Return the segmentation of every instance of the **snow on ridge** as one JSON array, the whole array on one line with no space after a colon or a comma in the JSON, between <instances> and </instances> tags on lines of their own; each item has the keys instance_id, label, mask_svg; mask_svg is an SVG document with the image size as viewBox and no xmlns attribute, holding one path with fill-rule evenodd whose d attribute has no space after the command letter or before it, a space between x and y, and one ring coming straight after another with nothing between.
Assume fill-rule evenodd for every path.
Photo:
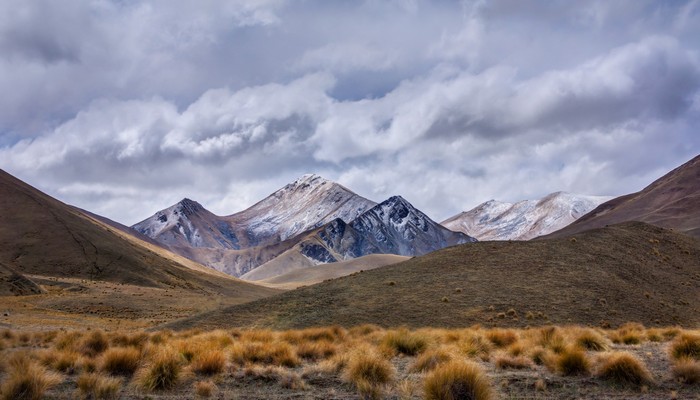
<instances>
[{"instance_id":1,"label":"snow on ridge","mask_svg":"<svg viewBox=\"0 0 700 400\"><path fill-rule=\"evenodd\" d=\"M526 240L553 232L568 225L610 198L605 196L596 196L580 195L563 192L554 192L540 199L534 200L525 200L514 203L508 203L491 200L480 205L469 211L461 213L441 223L448 228L466 233L480 240Z\"/></svg>"}]
</instances>

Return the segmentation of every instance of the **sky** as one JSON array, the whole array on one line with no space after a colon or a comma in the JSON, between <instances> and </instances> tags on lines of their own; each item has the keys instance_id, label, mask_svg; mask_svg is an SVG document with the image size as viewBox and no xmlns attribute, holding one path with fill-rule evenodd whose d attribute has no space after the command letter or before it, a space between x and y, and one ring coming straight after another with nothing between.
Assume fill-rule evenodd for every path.
<instances>
[{"instance_id":1,"label":"sky","mask_svg":"<svg viewBox=\"0 0 700 400\"><path fill-rule=\"evenodd\" d=\"M637 191L700 152L700 1L617 0L583 1L497 0L493 1L409 0L235 0L231 1L133 0L7 0L0 4L0 168L59 199L130 226L187 196L220 216L243 210L303 174L317 173L377 202L399 194L438 222L490 199L513 201L538 198L555 191L614 196Z\"/></svg>"}]
</instances>

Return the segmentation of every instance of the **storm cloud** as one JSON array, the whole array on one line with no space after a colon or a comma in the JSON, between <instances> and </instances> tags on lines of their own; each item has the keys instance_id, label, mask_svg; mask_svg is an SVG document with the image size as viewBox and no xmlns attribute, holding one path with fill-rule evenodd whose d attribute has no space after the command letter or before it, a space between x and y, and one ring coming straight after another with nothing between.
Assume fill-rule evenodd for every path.
<instances>
[{"instance_id":1,"label":"storm cloud","mask_svg":"<svg viewBox=\"0 0 700 400\"><path fill-rule=\"evenodd\" d=\"M438 221L492 198L509 201L538 197L559 190L585 194L618 195L634 191L700 152L700 2L615 1L558 2L520 1L327 1L241 0L232 2L126 1L6 2L0 8L0 167L62 200L130 225L187 196L220 215L239 211L302 174L314 172L337 181L376 202L398 193Z\"/></svg>"}]
</instances>

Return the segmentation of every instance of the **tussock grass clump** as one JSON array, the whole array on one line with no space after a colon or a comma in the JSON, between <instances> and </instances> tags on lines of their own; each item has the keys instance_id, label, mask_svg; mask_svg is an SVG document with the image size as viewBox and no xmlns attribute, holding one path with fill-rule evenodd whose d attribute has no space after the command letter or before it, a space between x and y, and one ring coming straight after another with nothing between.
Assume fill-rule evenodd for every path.
<instances>
[{"instance_id":1,"label":"tussock grass clump","mask_svg":"<svg viewBox=\"0 0 700 400\"><path fill-rule=\"evenodd\" d=\"M607 340L601 335L597 332L591 329L587 329L582 332L576 337L576 345L586 350L593 351L606 351L609 347Z\"/></svg>"},{"instance_id":2,"label":"tussock grass clump","mask_svg":"<svg viewBox=\"0 0 700 400\"><path fill-rule=\"evenodd\" d=\"M135 373L138 368L141 358L141 353L138 349L131 347L126 348L111 348L104 352L101 361L100 369L112 375L116 375L129 376Z\"/></svg>"},{"instance_id":3,"label":"tussock grass clump","mask_svg":"<svg viewBox=\"0 0 700 400\"><path fill-rule=\"evenodd\" d=\"M78 390L82 398L101 399L115 399L117 397L121 383L121 379L104 376L94 373L84 373L78 377L77 382Z\"/></svg>"},{"instance_id":4,"label":"tussock grass clump","mask_svg":"<svg viewBox=\"0 0 700 400\"><path fill-rule=\"evenodd\" d=\"M590 363L584 352L577 348L569 348L560 353L556 361L556 369L560 374L565 376L580 375L586 375L590 373Z\"/></svg>"},{"instance_id":5,"label":"tussock grass clump","mask_svg":"<svg viewBox=\"0 0 700 400\"><path fill-rule=\"evenodd\" d=\"M472 363L468 363L457 361L453 361L440 366L427 376L424 383L425 400L489 400L493 398L493 392L488 378L478 365Z\"/></svg>"},{"instance_id":6,"label":"tussock grass clump","mask_svg":"<svg viewBox=\"0 0 700 400\"><path fill-rule=\"evenodd\" d=\"M653 381L650 373L642 361L638 359L631 354L626 352L615 352L604 359L598 368L596 375L601 378L607 380L612 381L619 384L639 386L650 383Z\"/></svg>"},{"instance_id":7,"label":"tussock grass clump","mask_svg":"<svg viewBox=\"0 0 700 400\"><path fill-rule=\"evenodd\" d=\"M518 336L516 332L512 330L508 329L494 329L486 332L486 338L497 347L506 347L511 345L518 341Z\"/></svg>"},{"instance_id":8,"label":"tussock grass clump","mask_svg":"<svg viewBox=\"0 0 700 400\"><path fill-rule=\"evenodd\" d=\"M700 383L700 362L693 360L689 358L683 358L678 360L673 364L672 371L675 378L680 381L687 384L696 384Z\"/></svg>"},{"instance_id":9,"label":"tussock grass clump","mask_svg":"<svg viewBox=\"0 0 700 400\"><path fill-rule=\"evenodd\" d=\"M128 334L118 334L111 337L110 342L112 346L121 347L134 347L140 349L142 349L149 340L149 335L143 331L138 333Z\"/></svg>"},{"instance_id":10,"label":"tussock grass clump","mask_svg":"<svg viewBox=\"0 0 700 400\"><path fill-rule=\"evenodd\" d=\"M7 363L7 369L9 373L0 387L0 400L37 400L43 398L46 391L61 382L61 378L56 374L48 371L42 366L30 359L26 353L18 353L10 357Z\"/></svg>"},{"instance_id":11,"label":"tussock grass clump","mask_svg":"<svg viewBox=\"0 0 700 400\"><path fill-rule=\"evenodd\" d=\"M43 361L45 365L58 372L72 374L75 370L81 355L73 351L49 351L49 353L45 356Z\"/></svg>"},{"instance_id":12,"label":"tussock grass clump","mask_svg":"<svg viewBox=\"0 0 700 400\"><path fill-rule=\"evenodd\" d=\"M330 342L326 341L320 341L316 342L303 342L297 346L296 351L298 356L304 359L311 360L317 360L326 359L336 354L337 350L337 346Z\"/></svg>"},{"instance_id":13,"label":"tussock grass clump","mask_svg":"<svg viewBox=\"0 0 700 400\"><path fill-rule=\"evenodd\" d=\"M497 356L494 362L495 366L499 369L525 369L532 368L533 365L531 360L524 356L514 356L503 354Z\"/></svg>"},{"instance_id":14,"label":"tussock grass clump","mask_svg":"<svg viewBox=\"0 0 700 400\"><path fill-rule=\"evenodd\" d=\"M474 334L469 336L462 342L458 346L461 353L469 357L479 357L483 359L487 359L492 349L491 341L478 334Z\"/></svg>"},{"instance_id":15,"label":"tussock grass clump","mask_svg":"<svg viewBox=\"0 0 700 400\"><path fill-rule=\"evenodd\" d=\"M213 349L202 352L195 356L191 365L192 371L198 374L211 376L223 372L226 364L226 357L223 351Z\"/></svg>"},{"instance_id":16,"label":"tussock grass clump","mask_svg":"<svg viewBox=\"0 0 700 400\"><path fill-rule=\"evenodd\" d=\"M407 329L403 328L401 329L387 332L382 342L383 347L391 351L411 356L417 355L425 350L429 344L429 337L423 333L411 332Z\"/></svg>"},{"instance_id":17,"label":"tussock grass clump","mask_svg":"<svg viewBox=\"0 0 700 400\"><path fill-rule=\"evenodd\" d=\"M438 348L436 349L428 350L421 354L411 366L409 371L416 372L424 372L431 371L441 364L445 363L454 359L454 354L443 348Z\"/></svg>"},{"instance_id":18,"label":"tussock grass clump","mask_svg":"<svg viewBox=\"0 0 700 400\"><path fill-rule=\"evenodd\" d=\"M182 366L181 365L181 359L178 353L172 349L168 348L160 348L153 354L152 359L148 364L138 371L135 381L140 387L148 391L164 390L169 389L176 385L180 379Z\"/></svg>"},{"instance_id":19,"label":"tussock grass clump","mask_svg":"<svg viewBox=\"0 0 700 400\"><path fill-rule=\"evenodd\" d=\"M375 398L381 397L382 387L392 381L395 375L395 371L393 365L374 351L367 349L355 353L350 358L344 374L344 379L348 382L353 383L362 396L366 397Z\"/></svg>"},{"instance_id":20,"label":"tussock grass clump","mask_svg":"<svg viewBox=\"0 0 700 400\"><path fill-rule=\"evenodd\" d=\"M689 358L700 362L700 335L696 335L688 333L684 333L679 336L671 343L670 350L670 354L673 359L677 360L685 358Z\"/></svg>"},{"instance_id":21,"label":"tussock grass clump","mask_svg":"<svg viewBox=\"0 0 700 400\"><path fill-rule=\"evenodd\" d=\"M205 381L199 381L194 384L194 390L197 397L207 398L211 397L216 389L216 386L214 382L210 380Z\"/></svg>"},{"instance_id":22,"label":"tussock grass clump","mask_svg":"<svg viewBox=\"0 0 700 400\"><path fill-rule=\"evenodd\" d=\"M58 335L54 342L54 348L57 350L71 350L78 351L78 344L83 335L80 332L72 331L70 332L63 332Z\"/></svg>"},{"instance_id":23,"label":"tussock grass clump","mask_svg":"<svg viewBox=\"0 0 700 400\"><path fill-rule=\"evenodd\" d=\"M547 326L541 328L537 331L536 338L536 344L538 344L544 348L549 349L556 353L560 353L564 350L566 346L566 342L562 334L560 329L554 326Z\"/></svg>"},{"instance_id":24,"label":"tussock grass clump","mask_svg":"<svg viewBox=\"0 0 700 400\"><path fill-rule=\"evenodd\" d=\"M251 343L239 344L232 347L231 356L231 360L235 363L241 365L248 363L256 363L289 367L294 367L300 364L299 358L292 347L287 342L264 342L260 343Z\"/></svg>"},{"instance_id":25,"label":"tussock grass clump","mask_svg":"<svg viewBox=\"0 0 700 400\"><path fill-rule=\"evenodd\" d=\"M109 348L109 341L104 333L100 330L96 330L84 337L80 346L80 350L85 356L93 357L102 353Z\"/></svg>"}]
</instances>

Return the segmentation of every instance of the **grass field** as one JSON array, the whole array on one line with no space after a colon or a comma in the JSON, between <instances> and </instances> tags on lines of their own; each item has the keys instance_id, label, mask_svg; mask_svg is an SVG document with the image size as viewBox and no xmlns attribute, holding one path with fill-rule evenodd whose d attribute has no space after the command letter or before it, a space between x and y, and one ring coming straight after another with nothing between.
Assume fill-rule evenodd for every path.
<instances>
[{"instance_id":1,"label":"grass field","mask_svg":"<svg viewBox=\"0 0 700 400\"><path fill-rule=\"evenodd\" d=\"M474 327L463 329L384 329L374 325L363 325L345 329L337 326L283 331L262 330L166 331L146 332L137 330L111 331L92 330L30 331L2 330L0 336L0 399L33 398L116 398L139 399L191 398L346 399L369 398L414 399L445 399L454 394L457 398L606 399L638 398L643 399L700 399L700 331L673 327L648 329L638 324L628 324L618 329L606 330L571 326L512 329Z\"/></svg>"}]
</instances>

